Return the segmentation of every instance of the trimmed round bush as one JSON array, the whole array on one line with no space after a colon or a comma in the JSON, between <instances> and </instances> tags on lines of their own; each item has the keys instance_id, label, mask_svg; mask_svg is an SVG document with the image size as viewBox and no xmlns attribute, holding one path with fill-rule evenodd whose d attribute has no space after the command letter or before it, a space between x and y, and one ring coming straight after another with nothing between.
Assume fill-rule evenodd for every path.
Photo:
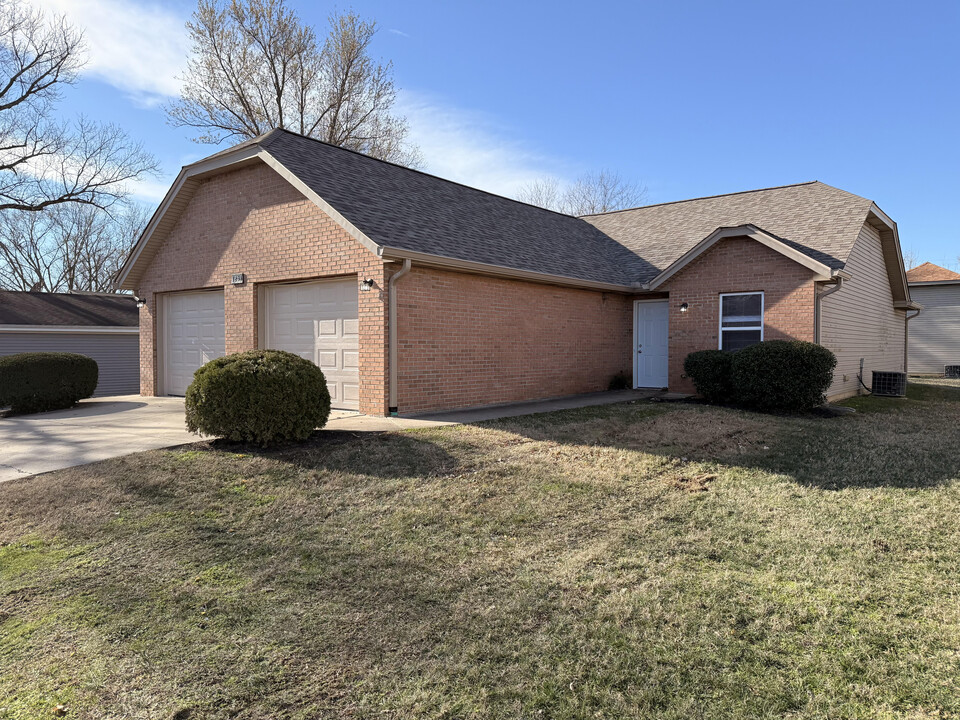
<instances>
[{"instance_id":1,"label":"trimmed round bush","mask_svg":"<svg viewBox=\"0 0 960 720\"><path fill-rule=\"evenodd\" d=\"M734 398L734 391L732 381L732 367L733 353L717 350L704 350L691 353L684 359L684 370L686 375L691 378L698 393L704 397L709 403L723 404L731 402Z\"/></svg>"},{"instance_id":2,"label":"trimmed round bush","mask_svg":"<svg viewBox=\"0 0 960 720\"><path fill-rule=\"evenodd\" d=\"M736 402L749 408L765 411L800 412L812 410L825 402L825 392L831 385L837 360L831 351L818 344L808 342L775 340L762 342L742 349L732 354L732 379Z\"/></svg>"},{"instance_id":3,"label":"trimmed round bush","mask_svg":"<svg viewBox=\"0 0 960 720\"><path fill-rule=\"evenodd\" d=\"M195 372L193 381L186 391L185 405L187 426L190 431L264 446L283 441L303 441L315 430L326 424L330 410L330 397L324 374L315 364L292 353L276 350L256 350L228 355L209 362Z\"/></svg>"},{"instance_id":4,"label":"trimmed round bush","mask_svg":"<svg viewBox=\"0 0 960 720\"><path fill-rule=\"evenodd\" d=\"M61 352L31 352L12 355L0 358L0 407L10 407L14 413L30 413L69 408L81 400L92 396L98 384L98 366L95 360L85 355Z\"/></svg>"}]
</instances>

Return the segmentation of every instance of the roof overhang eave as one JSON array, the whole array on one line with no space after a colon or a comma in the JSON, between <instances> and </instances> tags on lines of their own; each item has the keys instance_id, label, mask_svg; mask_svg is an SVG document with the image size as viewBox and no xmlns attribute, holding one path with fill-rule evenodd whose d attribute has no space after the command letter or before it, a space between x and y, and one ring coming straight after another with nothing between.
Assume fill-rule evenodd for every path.
<instances>
[{"instance_id":1,"label":"roof overhang eave","mask_svg":"<svg viewBox=\"0 0 960 720\"><path fill-rule=\"evenodd\" d=\"M908 283L909 287L922 287L946 285L960 285L960 279L954 279L952 280L917 281L911 281Z\"/></svg>"},{"instance_id":2,"label":"roof overhang eave","mask_svg":"<svg viewBox=\"0 0 960 720\"><path fill-rule=\"evenodd\" d=\"M894 275L898 276L896 286L891 282L891 288L896 298L898 294L902 297L894 302L910 302L909 284L906 274L906 269L903 261L897 225L889 216L880 209L876 203L871 203L867 218L867 222L877 230L881 237L881 244L887 235L892 241L892 246L888 250L882 248L885 263L892 280Z\"/></svg>"},{"instance_id":3,"label":"roof overhang eave","mask_svg":"<svg viewBox=\"0 0 960 720\"><path fill-rule=\"evenodd\" d=\"M698 258L722 239L734 237L749 237L811 270L816 275L815 279L819 281L829 280L838 276L843 277L843 271L831 268L781 241L769 233L751 224L732 227L720 227L705 238L666 268L657 276L643 287L647 290L656 290L681 270Z\"/></svg>"},{"instance_id":4,"label":"roof overhang eave","mask_svg":"<svg viewBox=\"0 0 960 720\"><path fill-rule=\"evenodd\" d=\"M621 293L635 293L643 290L639 284L618 284L514 268L500 265L464 260L447 256L419 252L396 247L382 246L380 254L384 260L402 260L409 259L417 264L475 274L480 274L557 285Z\"/></svg>"}]
</instances>

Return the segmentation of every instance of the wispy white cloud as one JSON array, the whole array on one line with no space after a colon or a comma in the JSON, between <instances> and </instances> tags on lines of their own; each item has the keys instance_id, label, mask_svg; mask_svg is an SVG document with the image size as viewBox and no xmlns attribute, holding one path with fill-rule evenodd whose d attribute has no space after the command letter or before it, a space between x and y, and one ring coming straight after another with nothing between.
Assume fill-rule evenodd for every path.
<instances>
[{"instance_id":1,"label":"wispy white cloud","mask_svg":"<svg viewBox=\"0 0 960 720\"><path fill-rule=\"evenodd\" d=\"M126 93L139 104L150 106L179 93L179 82L175 79L185 66L189 45L184 25L186 17L159 3L147 3L130 0L29 0L36 6L48 12L66 16L70 23L84 32L90 60L84 70L85 75L102 80Z\"/></svg>"},{"instance_id":2,"label":"wispy white cloud","mask_svg":"<svg viewBox=\"0 0 960 720\"><path fill-rule=\"evenodd\" d=\"M149 179L141 179L130 184L129 189L134 199L149 206L158 206L169 189L172 182L172 176L171 178Z\"/></svg>"},{"instance_id":3,"label":"wispy white cloud","mask_svg":"<svg viewBox=\"0 0 960 720\"><path fill-rule=\"evenodd\" d=\"M493 118L482 113L453 107L433 97L409 91L400 91L396 110L407 117L410 127L410 140L420 148L425 160L425 170L439 176L499 194L514 197L521 188L535 180L550 177L562 181L568 170L560 160L530 149L529 144L516 137Z\"/></svg>"},{"instance_id":4,"label":"wispy white cloud","mask_svg":"<svg viewBox=\"0 0 960 720\"><path fill-rule=\"evenodd\" d=\"M393 34L407 38L411 37L409 34L398 29L391 28L387 31L392 34Z\"/></svg>"}]
</instances>

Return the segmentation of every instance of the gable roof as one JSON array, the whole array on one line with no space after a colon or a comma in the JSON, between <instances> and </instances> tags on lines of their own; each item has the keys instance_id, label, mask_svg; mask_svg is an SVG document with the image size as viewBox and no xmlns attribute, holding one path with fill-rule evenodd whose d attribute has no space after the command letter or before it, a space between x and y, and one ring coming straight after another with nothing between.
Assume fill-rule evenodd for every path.
<instances>
[{"instance_id":1,"label":"gable roof","mask_svg":"<svg viewBox=\"0 0 960 720\"><path fill-rule=\"evenodd\" d=\"M842 269L873 204L871 201L814 180L806 183L654 205L584 217L591 223L635 252L642 254L657 271L641 281L648 282L719 228L752 225L760 228L783 243L834 270Z\"/></svg>"},{"instance_id":2,"label":"gable roof","mask_svg":"<svg viewBox=\"0 0 960 720\"><path fill-rule=\"evenodd\" d=\"M960 273L955 272L930 262L926 262L906 272L909 283L956 281L960 281Z\"/></svg>"},{"instance_id":3,"label":"gable roof","mask_svg":"<svg viewBox=\"0 0 960 720\"><path fill-rule=\"evenodd\" d=\"M630 286L639 274L648 271L648 263L584 220L544 209L330 145L284 131L275 131L261 141L261 146L359 229L364 235L381 247L541 273Z\"/></svg>"},{"instance_id":4,"label":"gable roof","mask_svg":"<svg viewBox=\"0 0 960 720\"><path fill-rule=\"evenodd\" d=\"M886 218L871 201L818 182L675 202L577 218L523 203L276 128L184 168L121 271L119 287L135 290L153 251L173 225L203 177L260 161L277 171L370 250L387 259L411 258L415 261L609 289L628 291L647 285L719 229L748 226L761 231L771 247L814 268L825 268L834 273L841 270L871 210Z\"/></svg>"},{"instance_id":5,"label":"gable roof","mask_svg":"<svg viewBox=\"0 0 960 720\"><path fill-rule=\"evenodd\" d=\"M103 294L27 292L0 290L0 325L25 326L116 327L137 327L139 323L139 314L134 297L129 295Z\"/></svg>"}]
</instances>

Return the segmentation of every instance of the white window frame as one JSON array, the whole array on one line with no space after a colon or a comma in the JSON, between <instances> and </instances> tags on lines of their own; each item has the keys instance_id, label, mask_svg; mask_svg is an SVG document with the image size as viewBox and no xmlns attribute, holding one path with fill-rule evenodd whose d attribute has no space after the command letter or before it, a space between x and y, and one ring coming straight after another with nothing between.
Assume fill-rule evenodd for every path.
<instances>
[{"instance_id":1,"label":"white window frame","mask_svg":"<svg viewBox=\"0 0 960 720\"><path fill-rule=\"evenodd\" d=\"M728 332L760 330L760 342L763 342L764 338L765 310L765 295L764 291L749 291L747 292L725 293L719 293L718 308L718 349L723 350L723 335L724 331L723 322L723 301L724 297L754 295L759 295L761 300L760 322L759 326L749 326L733 328L727 328Z\"/></svg>"}]
</instances>

